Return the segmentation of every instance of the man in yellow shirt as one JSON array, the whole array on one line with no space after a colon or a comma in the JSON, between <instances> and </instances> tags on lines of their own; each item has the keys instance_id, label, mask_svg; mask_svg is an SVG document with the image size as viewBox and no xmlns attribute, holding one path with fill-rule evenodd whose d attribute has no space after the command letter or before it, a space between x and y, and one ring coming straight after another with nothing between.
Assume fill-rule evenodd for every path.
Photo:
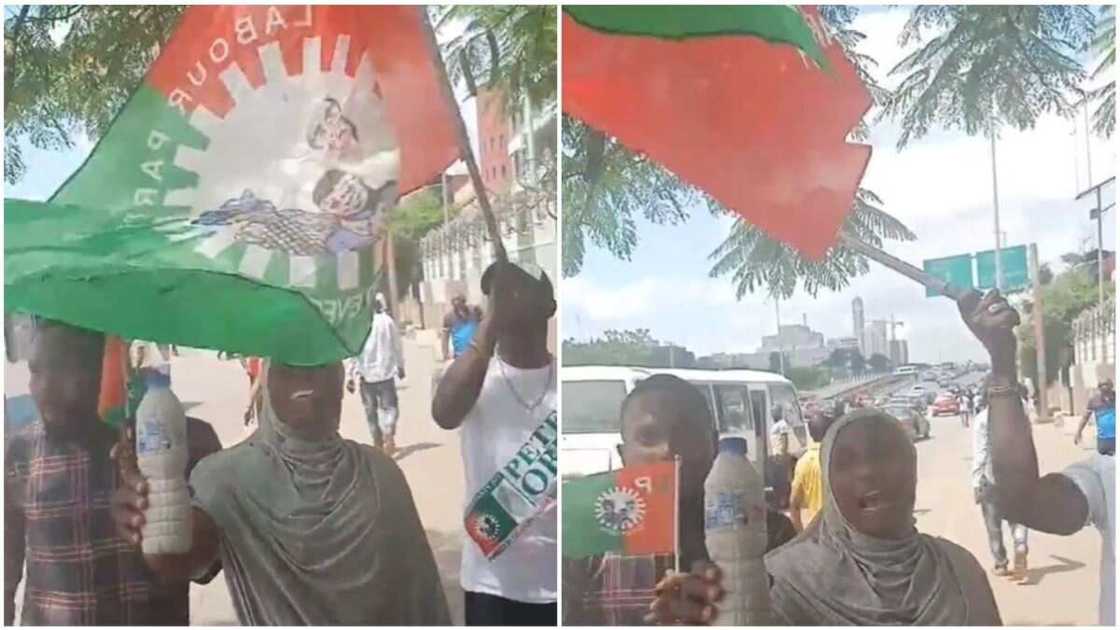
<instances>
[{"instance_id":1,"label":"man in yellow shirt","mask_svg":"<svg viewBox=\"0 0 1120 630\"><path fill-rule=\"evenodd\" d=\"M799 459L795 467L790 496L790 518L797 532L804 530L804 524L810 523L823 506L823 492L820 456L820 447L828 428L837 415L829 411L821 410L812 416L808 423L808 431L812 440L807 450ZM806 519L802 521L802 509L808 513Z\"/></svg>"}]
</instances>

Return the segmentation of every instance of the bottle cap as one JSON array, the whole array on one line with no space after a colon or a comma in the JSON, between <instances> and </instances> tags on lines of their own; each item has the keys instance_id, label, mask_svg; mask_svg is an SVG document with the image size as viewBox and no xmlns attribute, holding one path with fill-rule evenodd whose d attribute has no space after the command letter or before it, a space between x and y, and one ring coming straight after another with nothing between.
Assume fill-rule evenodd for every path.
<instances>
[{"instance_id":1,"label":"bottle cap","mask_svg":"<svg viewBox=\"0 0 1120 630\"><path fill-rule=\"evenodd\" d=\"M719 451L746 457L747 451L747 442L745 438L741 437L727 437L719 439Z\"/></svg>"}]
</instances>

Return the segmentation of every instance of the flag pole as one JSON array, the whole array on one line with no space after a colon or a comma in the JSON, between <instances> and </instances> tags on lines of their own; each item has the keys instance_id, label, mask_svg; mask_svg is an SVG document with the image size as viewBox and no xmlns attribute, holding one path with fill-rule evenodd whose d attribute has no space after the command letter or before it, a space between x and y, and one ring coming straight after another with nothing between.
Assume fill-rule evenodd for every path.
<instances>
[{"instance_id":1,"label":"flag pole","mask_svg":"<svg viewBox=\"0 0 1120 630\"><path fill-rule=\"evenodd\" d=\"M495 261L507 262L508 258L497 222L471 146L466 126L458 106L438 44L434 29L428 16L426 7L416 7L421 13L429 45L440 79L441 87L445 97L452 107L454 113L456 132L460 155L466 166L482 213L493 243Z\"/></svg>"},{"instance_id":2,"label":"flag pole","mask_svg":"<svg viewBox=\"0 0 1120 630\"><path fill-rule=\"evenodd\" d=\"M960 300L968 291L951 284L944 280L936 277L860 239L842 231L839 238L840 243L877 262L935 291L956 301Z\"/></svg>"},{"instance_id":3,"label":"flag pole","mask_svg":"<svg viewBox=\"0 0 1120 630\"><path fill-rule=\"evenodd\" d=\"M674 542L674 574L680 574L680 477L681 457L678 455L674 455L674 516L673 522Z\"/></svg>"}]
</instances>

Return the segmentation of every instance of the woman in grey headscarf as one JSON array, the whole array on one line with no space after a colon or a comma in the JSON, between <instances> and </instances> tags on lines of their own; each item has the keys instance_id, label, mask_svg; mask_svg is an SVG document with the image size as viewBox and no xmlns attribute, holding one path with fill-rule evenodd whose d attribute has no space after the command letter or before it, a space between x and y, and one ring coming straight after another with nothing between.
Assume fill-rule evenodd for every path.
<instances>
[{"instance_id":1,"label":"woman in grey headscarf","mask_svg":"<svg viewBox=\"0 0 1120 630\"><path fill-rule=\"evenodd\" d=\"M916 483L916 450L896 419L877 410L863 409L842 417L829 430L820 449L825 499L822 511L797 538L765 556L771 579L770 600L776 623L792 625L1001 625L1001 619L985 572L969 551L947 540L917 532L913 517ZM721 594L718 575L709 564L686 577L678 575L662 585L653 609L661 622L694 623L715 619Z\"/></svg>"},{"instance_id":2,"label":"woman in grey headscarf","mask_svg":"<svg viewBox=\"0 0 1120 630\"><path fill-rule=\"evenodd\" d=\"M221 562L240 622L247 625L449 625L450 619L437 568L405 479L393 461L376 449L341 438L338 433L344 373L340 364L308 368L269 364L262 371L262 400L259 429L244 442L202 460L191 474L194 495L192 552L186 558L146 557L150 566L159 573L196 576ZM146 487L130 455L119 454L124 482L116 500L118 529L138 545Z\"/></svg>"}]
</instances>

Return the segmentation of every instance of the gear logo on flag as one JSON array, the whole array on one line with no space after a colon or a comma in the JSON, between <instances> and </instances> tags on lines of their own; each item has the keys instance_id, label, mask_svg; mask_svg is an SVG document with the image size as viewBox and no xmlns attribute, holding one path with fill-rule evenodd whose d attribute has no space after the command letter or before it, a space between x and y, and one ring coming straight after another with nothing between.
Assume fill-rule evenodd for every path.
<instances>
[{"instance_id":1,"label":"gear logo on flag","mask_svg":"<svg viewBox=\"0 0 1120 630\"><path fill-rule=\"evenodd\" d=\"M360 252L381 238L397 200L400 152L368 52L361 55L352 76L346 72L351 38L342 34L335 40L329 68L324 69L321 38L312 36L303 41L301 70L286 66L279 44L274 42L257 48L263 80L255 86L236 62L217 75L234 103L222 117L212 113L204 100L188 115L191 126L206 138L204 150L179 144L174 159L175 165L198 176L196 186L169 190L164 206L189 208L188 226L166 225L164 231L172 240L197 239L195 251L211 259L223 258L235 261L240 275L282 286L348 290L359 287Z\"/></svg>"},{"instance_id":2,"label":"gear logo on flag","mask_svg":"<svg viewBox=\"0 0 1120 630\"><path fill-rule=\"evenodd\" d=\"M645 515L645 500L632 489L615 486L600 494L595 501L595 517L601 527L613 533L623 533L631 531L641 525Z\"/></svg>"}]
</instances>

